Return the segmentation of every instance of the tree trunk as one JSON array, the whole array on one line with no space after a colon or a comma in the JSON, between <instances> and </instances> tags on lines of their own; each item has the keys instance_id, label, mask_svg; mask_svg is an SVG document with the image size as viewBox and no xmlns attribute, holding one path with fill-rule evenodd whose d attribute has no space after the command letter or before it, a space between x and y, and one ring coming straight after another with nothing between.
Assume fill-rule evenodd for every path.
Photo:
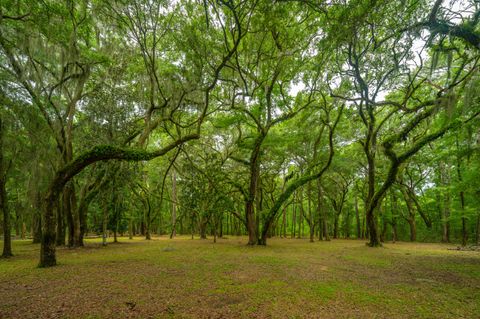
<instances>
[{"instance_id":1,"label":"tree trunk","mask_svg":"<svg viewBox=\"0 0 480 319\"><path fill-rule=\"evenodd\" d=\"M324 237L323 230L323 220L321 215L319 213L319 220L318 224L319 222L318 231L318 239L321 241L323 241Z\"/></svg>"},{"instance_id":2,"label":"tree trunk","mask_svg":"<svg viewBox=\"0 0 480 319\"><path fill-rule=\"evenodd\" d=\"M415 242L416 240L416 226L415 219L409 219L407 220L410 228L410 240L411 242Z\"/></svg>"},{"instance_id":3,"label":"tree trunk","mask_svg":"<svg viewBox=\"0 0 480 319\"><path fill-rule=\"evenodd\" d=\"M460 193L460 197L462 216L462 246L466 246L467 245L468 237L468 232L466 223L465 210L465 200L464 193L462 190Z\"/></svg>"},{"instance_id":4,"label":"tree trunk","mask_svg":"<svg viewBox=\"0 0 480 319\"><path fill-rule=\"evenodd\" d=\"M386 215L387 208L386 207L386 200L385 202L385 206L383 210L381 211L382 225L382 231L380 235L380 240L382 243L386 241L386 239L388 223L387 219L385 215ZM379 206L379 209L381 209L381 203Z\"/></svg>"},{"instance_id":5,"label":"tree trunk","mask_svg":"<svg viewBox=\"0 0 480 319\"><path fill-rule=\"evenodd\" d=\"M257 236L257 240L260 235L260 216L262 212L263 206L263 195L262 188L259 186L260 182L260 178L258 175L257 180L257 192L255 200L256 207L255 210L255 223L256 227L255 232Z\"/></svg>"},{"instance_id":6,"label":"tree trunk","mask_svg":"<svg viewBox=\"0 0 480 319\"><path fill-rule=\"evenodd\" d=\"M223 238L223 231L224 233L223 228L224 228L223 224L224 220L224 215L222 211L219 221L219 238Z\"/></svg>"},{"instance_id":7,"label":"tree trunk","mask_svg":"<svg viewBox=\"0 0 480 319\"><path fill-rule=\"evenodd\" d=\"M80 227L79 228L79 232L77 240L77 246L84 246L84 237L87 231L87 226L88 210L90 203L102 188L104 186L112 179L110 178L104 178L104 174L100 174L93 183L88 183L83 186L80 193L80 200L79 198L76 214L78 217ZM102 178L104 179L102 183Z\"/></svg>"},{"instance_id":8,"label":"tree trunk","mask_svg":"<svg viewBox=\"0 0 480 319\"><path fill-rule=\"evenodd\" d=\"M394 244L398 239L397 222L396 217L392 217L392 240Z\"/></svg>"},{"instance_id":9,"label":"tree trunk","mask_svg":"<svg viewBox=\"0 0 480 319\"><path fill-rule=\"evenodd\" d=\"M462 219L461 217L462 223L462 246L466 247L468 239L467 222L465 214L465 195L463 189L460 192L460 199L461 209ZM463 183L462 168L462 160L458 154L457 155L457 174L458 182L461 184ZM459 150L459 145L458 136L457 134L456 141L457 150ZM469 165L469 161L467 161L467 165ZM469 160L469 156L467 159ZM461 187L465 186L461 185Z\"/></svg>"},{"instance_id":10,"label":"tree trunk","mask_svg":"<svg viewBox=\"0 0 480 319\"><path fill-rule=\"evenodd\" d=\"M386 236L387 238L388 223L386 218L385 215L382 215L382 231L380 235L380 240L381 242L385 242L387 240Z\"/></svg>"},{"instance_id":11,"label":"tree trunk","mask_svg":"<svg viewBox=\"0 0 480 319\"><path fill-rule=\"evenodd\" d=\"M22 240L25 240L26 239L27 227L25 222L22 222L21 237Z\"/></svg>"},{"instance_id":12,"label":"tree trunk","mask_svg":"<svg viewBox=\"0 0 480 319\"><path fill-rule=\"evenodd\" d=\"M8 199L6 189L7 166L6 166L4 157L3 140L4 129L4 125L0 117L0 209L2 210L3 218L4 243L2 257L7 258L13 256L12 252L11 241L11 236L10 213L8 207Z\"/></svg>"},{"instance_id":13,"label":"tree trunk","mask_svg":"<svg viewBox=\"0 0 480 319\"><path fill-rule=\"evenodd\" d=\"M132 240L133 238L133 221L131 217L129 220L129 229L128 227L129 233L129 239Z\"/></svg>"},{"instance_id":14,"label":"tree trunk","mask_svg":"<svg viewBox=\"0 0 480 319\"><path fill-rule=\"evenodd\" d=\"M381 246L381 244L379 240L379 236L377 228L375 215L374 212L374 208L370 206L367 210L366 214L366 218L368 230L369 237L370 241L369 240L368 246L373 247L377 247Z\"/></svg>"},{"instance_id":15,"label":"tree trunk","mask_svg":"<svg viewBox=\"0 0 480 319\"><path fill-rule=\"evenodd\" d=\"M117 216L116 219L115 217L116 221L114 229L114 243L118 243L117 232L118 234L118 228L119 222Z\"/></svg>"},{"instance_id":16,"label":"tree trunk","mask_svg":"<svg viewBox=\"0 0 480 319\"><path fill-rule=\"evenodd\" d=\"M392 212L392 240L394 244L397 240L398 242L397 223L397 215L398 213L397 198L392 190L391 200Z\"/></svg>"},{"instance_id":17,"label":"tree trunk","mask_svg":"<svg viewBox=\"0 0 480 319\"><path fill-rule=\"evenodd\" d=\"M476 244L477 246L480 245L480 213L477 213L477 217L476 230Z\"/></svg>"},{"instance_id":18,"label":"tree trunk","mask_svg":"<svg viewBox=\"0 0 480 319\"><path fill-rule=\"evenodd\" d=\"M340 214L338 212L334 212L334 227L333 238L336 239L338 238L338 232L339 216Z\"/></svg>"},{"instance_id":19,"label":"tree trunk","mask_svg":"<svg viewBox=\"0 0 480 319\"><path fill-rule=\"evenodd\" d=\"M406 186L401 186L400 189L403 195L405 202L407 206L408 213L407 222L409 223L410 231L410 241L416 241L416 230L415 211L414 204L412 199L408 194L406 188Z\"/></svg>"},{"instance_id":20,"label":"tree trunk","mask_svg":"<svg viewBox=\"0 0 480 319\"><path fill-rule=\"evenodd\" d=\"M47 200L45 202L45 212L50 212L45 214L42 223L42 237L41 241L40 262L39 267L50 267L56 265L55 244L56 235L55 232L55 221L54 216L51 212L53 212L55 208L57 197L53 196L47 196Z\"/></svg>"},{"instance_id":21,"label":"tree trunk","mask_svg":"<svg viewBox=\"0 0 480 319\"><path fill-rule=\"evenodd\" d=\"M32 243L41 243L42 239L42 231L41 210L41 196L39 191L37 190L35 193L34 206L34 210L32 220L32 235L33 239Z\"/></svg>"},{"instance_id":22,"label":"tree trunk","mask_svg":"<svg viewBox=\"0 0 480 319\"><path fill-rule=\"evenodd\" d=\"M311 183L310 181L307 185L307 195L308 203L307 201L308 207L308 212L309 218L308 222L310 235L310 242L314 242L315 232L315 221L313 217L312 207L312 188Z\"/></svg>"},{"instance_id":23,"label":"tree trunk","mask_svg":"<svg viewBox=\"0 0 480 319\"><path fill-rule=\"evenodd\" d=\"M74 227L74 220L72 204L72 199L71 195L72 189L71 183L69 183L65 186L63 194L63 205L62 207L64 212L66 216L68 232L67 234L67 238L68 246L70 247L74 247L74 237L75 232Z\"/></svg>"},{"instance_id":24,"label":"tree trunk","mask_svg":"<svg viewBox=\"0 0 480 319\"><path fill-rule=\"evenodd\" d=\"M296 230L296 204L295 202L296 198L296 194L294 194L293 206L292 211L292 223L291 238L295 238Z\"/></svg>"},{"instance_id":25,"label":"tree trunk","mask_svg":"<svg viewBox=\"0 0 480 319\"><path fill-rule=\"evenodd\" d=\"M350 231L351 225L350 226L351 217L350 219L351 213L350 209L348 209L346 210L345 223L345 237L348 239L350 239Z\"/></svg>"},{"instance_id":26,"label":"tree trunk","mask_svg":"<svg viewBox=\"0 0 480 319\"><path fill-rule=\"evenodd\" d=\"M206 232L207 224L208 223L204 221L200 221L199 224L200 239L207 239Z\"/></svg>"},{"instance_id":27,"label":"tree trunk","mask_svg":"<svg viewBox=\"0 0 480 319\"><path fill-rule=\"evenodd\" d=\"M21 237L21 233L22 219L21 209L19 206L19 202L17 202L17 204L15 208L15 225L16 237Z\"/></svg>"},{"instance_id":28,"label":"tree trunk","mask_svg":"<svg viewBox=\"0 0 480 319\"><path fill-rule=\"evenodd\" d=\"M360 221L360 214L358 210L358 200L356 194L355 196L355 218L357 222L357 239L362 237Z\"/></svg>"},{"instance_id":29,"label":"tree trunk","mask_svg":"<svg viewBox=\"0 0 480 319\"><path fill-rule=\"evenodd\" d=\"M377 226L377 219L375 215L376 208L373 202L375 194L375 166L376 144L376 139L373 133L373 126L371 122L368 126L366 140L364 144L364 151L366 155L367 159L368 169L367 176L368 190L366 200L366 222L368 229L369 237L369 241L368 246L373 247L377 247L381 246Z\"/></svg>"},{"instance_id":30,"label":"tree trunk","mask_svg":"<svg viewBox=\"0 0 480 319\"><path fill-rule=\"evenodd\" d=\"M451 201L450 192L447 188L443 194L444 200L444 205L442 213L442 242L446 243L450 243L450 224L449 220L450 216L450 207ZM445 187L448 187L450 183L450 179L444 162L440 162L439 167L440 171L440 175L441 185Z\"/></svg>"},{"instance_id":31,"label":"tree trunk","mask_svg":"<svg viewBox=\"0 0 480 319\"><path fill-rule=\"evenodd\" d=\"M323 222L322 220L323 226L323 232L324 238L326 241L330 241L330 239L328 231L328 226L327 213L327 209L324 207L322 207L322 213L321 211ZM320 202L323 197L321 189L319 185L319 198ZM320 186L320 181L319 184Z\"/></svg>"},{"instance_id":32,"label":"tree trunk","mask_svg":"<svg viewBox=\"0 0 480 319\"><path fill-rule=\"evenodd\" d=\"M73 243L74 247L81 247L83 246L83 242L81 230L81 224L80 213L77 206L77 201L75 189L72 179L72 184L71 199L70 197L71 202L71 206L73 217L74 228L73 229Z\"/></svg>"},{"instance_id":33,"label":"tree trunk","mask_svg":"<svg viewBox=\"0 0 480 319\"><path fill-rule=\"evenodd\" d=\"M330 241L330 238L328 230L327 209L323 209L323 230L324 238L326 241Z\"/></svg>"},{"instance_id":34,"label":"tree trunk","mask_svg":"<svg viewBox=\"0 0 480 319\"><path fill-rule=\"evenodd\" d=\"M84 239L85 235L87 232L87 227L88 207L89 203L87 202L85 203L81 203L78 208L78 212L77 212L79 220L80 225L79 230L78 238L76 238L77 242L77 246L82 247L84 246Z\"/></svg>"},{"instance_id":35,"label":"tree trunk","mask_svg":"<svg viewBox=\"0 0 480 319\"><path fill-rule=\"evenodd\" d=\"M299 216L299 222L298 239L303 238L303 226L304 214L303 195L303 188L301 188L298 195L299 195L299 211L300 209Z\"/></svg>"},{"instance_id":36,"label":"tree trunk","mask_svg":"<svg viewBox=\"0 0 480 319\"><path fill-rule=\"evenodd\" d=\"M193 241L194 237L194 214L192 213L191 212L190 225L191 238Z\"/></svg>"},{"instance_id":37,"label":"tree trunk","mask_svg":"<svg viewBox=\"0 0 480 319\"><path fill-rule=\"evenodd\" d=\"M177 223L176 208L177 195L176 186L176 172L174 168L172 171L172 226L172 230L170 238L172 238L176 236L176 221Z\"/></svg>"},{"instance_id":38,"label":"tree trunk","mask_svg":"<svg viewBox=\"0 0 480 319\"><path fill-rule=\"evenodd\" d=\"M364 206L364 213L362 217L361 235L361 239L365 239L367 235L368 232L366 228L369 226L366 223L366 212L367 208L368 207ZM366 203L364 200L364 205L366 205Z\"/></svg>"},{"instance_id":39,"label":"tree trunk","mask_svg":"<svg viewBox=\"0 0 480 319\"><path fill-rule=\"evenodd\" d=\"M320 180L317 180L317 205L318 223L318 236L319 240L323 240L324 235L323 230L324 229L323 222L323 218L322 211L323 213L322 202L322 193Z\"/></svg>"},{"instance_id":40,"label":"tree trunk","mask_svg":"<svg viewBox=\"0 0 480 319\"><path fill-rule=\"evenodd\" d=\"M148 198L148 194L146 192L145 194L146 198L145 201L146 205L145 210L146 208L145 217L145 239L147 240L151 240L151 209L150 202Z\"/></svg>"},{"instance_id":41,"label":"tree trunk","mask_svg":"<svg viewBox=\"0 0 480 319\"><path fill-rule=\"evenodd\" d=\"M103 214L102 223L102 245L105 246L107 245L107 238L108 234L107 233L108 215L109 215L108 203L107 200L104 204Z\"/></svg>"},{"instance_id":42,"label":"tree trunk","mask_svg":"<svg viewBox=\"0 0 480 319\"><path fill-rule=\"evenodd\" d=\"M261 131L260 134L257 138L253 149L250 158L250 179L245 209L246 213L247 227L248 237L249 235L248 245L256 245L258 241L257 223L254 205L258 192L258 183L260 175L260 160L259 162L261 143L262 145L265 135Z\"/></svg>"},{"instance_id":43,"label":"tree trunk","mask_svg":"<svg viewBox=\"0 0 480 319\"><path fill-rule=\"evenodd\" d=\"M216 243L217 241L217 230L218 224L216 216L214 216L213 221L213 234L214 238L213 242Z\"/></svg>"},{"instance_id":44,"label":"tree trunk","mask_svg":"<svg viewBox=\"0 0 480 319\"><path fill-rule=\"evenodd\" d=\"M62 203L58 203L57 206L56 210L57 214L56 237L56 245L59 246L64 246L65 244L65 220L63 212L63 207Z\"/></svg>"}]
</instances>

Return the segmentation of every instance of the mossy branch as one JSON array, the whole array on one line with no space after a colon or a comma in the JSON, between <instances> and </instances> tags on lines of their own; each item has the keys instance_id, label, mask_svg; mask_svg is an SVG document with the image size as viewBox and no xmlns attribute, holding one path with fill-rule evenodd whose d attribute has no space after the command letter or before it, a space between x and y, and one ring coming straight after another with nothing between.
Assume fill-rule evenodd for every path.
<instances>
[{"instance_id":1,"label":"mossy branch","mask_svg":"<svg viewBox=\"0 0 480 319\"><path fill-rule=\"evenodd\" d=\"M149 152L141 149L132 149L107 145L102 145L96 146L76 158L59 170L51 184L47 196L48 200L52 200L56 198L62 190L65 184L72 178L88 166L99 161L112 160L114 159L128 161L148 161L166 154L170 151L188 141L199 138L199 134L189 134L175 141L161 149Z\"/></svg>"}]
</instances>

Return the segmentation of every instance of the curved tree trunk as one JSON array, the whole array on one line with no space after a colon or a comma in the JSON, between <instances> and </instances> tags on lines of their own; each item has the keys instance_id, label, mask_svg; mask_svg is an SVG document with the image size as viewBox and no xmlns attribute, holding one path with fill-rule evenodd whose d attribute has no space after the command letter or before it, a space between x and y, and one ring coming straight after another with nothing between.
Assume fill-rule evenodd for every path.
<instances>
[{"instance_id":1,"label":"curved tree trunk","mask_svg":"<svg viewBox=\"0 0 480 319\"><path fill-rule=\"evenodd\" d=\"M47 192L44 203L44 215L40 256L39 267L48 267L56 265L55 244L55 221L54 210L58 199L66 183L86 167L96 162L101 161L114 159L132 161L147 161L162 156L171 150L184 143L190 140L199 138L199 134L191 134L179 139L165 147L161 149L151 152L143 150L126 149L112 146L97 146L81 155L58 171Z\"/></svg>"}]
</instances>

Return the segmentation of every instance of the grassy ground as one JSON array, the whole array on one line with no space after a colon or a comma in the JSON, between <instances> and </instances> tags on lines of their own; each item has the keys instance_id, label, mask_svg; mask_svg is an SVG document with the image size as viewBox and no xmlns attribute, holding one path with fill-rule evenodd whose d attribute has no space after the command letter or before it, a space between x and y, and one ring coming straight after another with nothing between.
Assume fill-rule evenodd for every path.
<instances>
[{"instance_id":1,"label":"grassy ground","mask_svg":"<svg viewBox=\"0 0 480 319\"><path fill-rule=\"evenodd\" d=\"M14 241L14 258L0 261L0 318L480 318L480 254L476 252L451 251L447 245L398 243L376 249L368 248L362 241L344 240L310 243L306 240L286 239L271 239L268 247L247 247L245 238L229 238L214 244L209 240L174 239L158 238L150 241L122 238L120 243L101 247L97 241L89 241L87 248L73 250L58 249L59 266L46 269L36 268L39 246L26 241Z\"/></svg>"}]
</instances>

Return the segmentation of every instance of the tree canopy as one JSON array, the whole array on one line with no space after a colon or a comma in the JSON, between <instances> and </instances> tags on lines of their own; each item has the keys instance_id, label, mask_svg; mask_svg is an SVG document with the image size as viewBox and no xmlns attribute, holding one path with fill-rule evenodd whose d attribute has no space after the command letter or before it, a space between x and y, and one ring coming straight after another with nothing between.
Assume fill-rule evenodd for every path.
<instances>
[{"instance_id":1,"label":"tree canopy","mask_svg":"<svg viewBox=\"0 0 480 319\"><path fill-rule=\"evenodd\" d=\"M480 5L477 1L405 0L264 1L260 0L120 0L43 1L5 0L0 6L0 200L3 222L4 256L12 255L10 244L11 232L41 242L40 267L56 265L55 246L83 247L87 234L142 234L148 240L152 235L199 234L201 238L248 234L248 245L266 245L270 236L310 237L310 241L344 237L366 239L373 248L388 240L458 241L465 245L480 241L479 165L480 121Z\"/></svg>"}]
</instances>

